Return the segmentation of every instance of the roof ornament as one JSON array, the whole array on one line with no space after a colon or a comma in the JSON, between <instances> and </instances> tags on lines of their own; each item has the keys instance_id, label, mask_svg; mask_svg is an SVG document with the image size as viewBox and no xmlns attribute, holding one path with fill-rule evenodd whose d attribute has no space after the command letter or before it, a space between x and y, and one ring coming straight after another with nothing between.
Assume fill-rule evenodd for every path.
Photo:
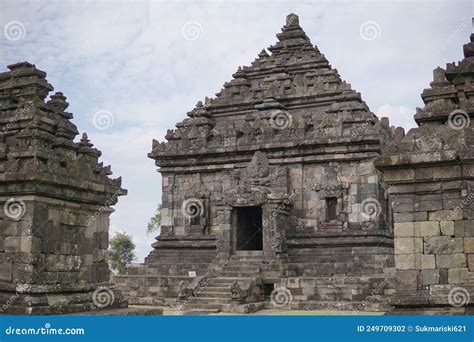
<instances>
[{"instance_id":1,"label":"roof ornament","mask_svg":"<svg viewBox=\"0 0 474 342\"><path fill-rule=\"evenodd\" d=\"M294 14L295 13L291 13L287 15L286 20L286 26L288 27L295 26L299 26L299 19L298 15Z\"/></svg>"}]
</instances>

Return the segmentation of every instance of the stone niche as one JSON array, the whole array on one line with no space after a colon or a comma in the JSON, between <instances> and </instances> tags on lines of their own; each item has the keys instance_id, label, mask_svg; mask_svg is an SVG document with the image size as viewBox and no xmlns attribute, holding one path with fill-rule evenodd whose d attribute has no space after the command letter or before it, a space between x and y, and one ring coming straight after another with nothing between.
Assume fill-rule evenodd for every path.
<instances>
[{"instance_id":1,"label":"stone niche","mask_svg":"<svg viewBox=\"0 0 474 342\"><path fill-rule=\"evenodd\" d=\"M474 153L474 126L472 122L474 114L474 66L472 62L474 55L474 33L470 42L464 46L465 58L457 64L448 64L446 70L437 67L433 72L434 78L430 88L423 90L422 97L425 105L422 109L418 108L415 118L420 127L410 130L405 136L402 131L394 141L385 147L384 156L377 159L375 165L383 171L385 180L389 184L390 199L394 214L395 260L397 282L393 305L403 310L412 309L419 312L425 310L440 312L446 311L463 314L472 311L472 299L474 295Z\"/></svg>"},{"instance_id":2,"label":"stone niche","mask_svg":"<svg viewBox=\"0 0 474 342\"><path fill-rule=\"evenodd\" d=\"M98 162L101 152L94 148L84 133L79 142L73 142L78 133L76 126L71 121L73 115L67 112L68 102L62 93L55 93L46 101L46 97L53 88L45 79L46 73L26 62L7 66L11 70L0 74L0 202L2 206L0 213L0 308L3 313L16 314L52 314L97 309L103 306L123 306L127 304L111 290L107 251L109 239L109 215L114 211L111 207L127 191L121 188L121 179L108 178L112 173L110 167Z\"/></svg>"}]
</instances>

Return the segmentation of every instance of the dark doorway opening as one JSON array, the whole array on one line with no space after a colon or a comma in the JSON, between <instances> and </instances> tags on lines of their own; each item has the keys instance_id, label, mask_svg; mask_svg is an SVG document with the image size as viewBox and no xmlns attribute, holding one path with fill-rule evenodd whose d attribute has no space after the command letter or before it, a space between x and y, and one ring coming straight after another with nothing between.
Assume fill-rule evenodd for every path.
<instances>
[{"instance_id":1,"label":"dark doorway opening","mask_svg":"<svg viewBox=\"0 0 474 342\"><path fill-rule=\"evenodd\" d=\"M243 207L239 208L236 208L237 216L236 239L236 250L263 250L262 220L262 211L261 207Z\"/></svg>"},{"instance_id":2,"label":"dark doorway opening","mask_svg":"<svg viewBox=\"0 0 474 342\"><path fill-rule=\"evenodd\" d=\"M336 211L337 205L337 198L333 197L328 197L327 199L326 197L327 213L327 221L332 221L337 220L337 209Z\"/></svg>"}]
</instances>

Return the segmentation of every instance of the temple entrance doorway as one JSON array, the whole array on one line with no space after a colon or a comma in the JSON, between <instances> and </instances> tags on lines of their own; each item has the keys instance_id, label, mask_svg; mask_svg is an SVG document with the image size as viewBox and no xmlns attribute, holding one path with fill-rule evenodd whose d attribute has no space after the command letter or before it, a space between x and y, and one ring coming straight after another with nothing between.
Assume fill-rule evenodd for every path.
<instances>
[{"instance_id":1,"label":"temple entrance doorway","mask_svg":"<svg viewBox=\"0 0 474 342\"><path fill-rule=\"evenodd\" d=\"M263 250L262 217L262 211L261 207L255 206L253 207L242 207L236 208L236 250L244 250L248 251L255 250Z\"/></svg>"}]
</instances>

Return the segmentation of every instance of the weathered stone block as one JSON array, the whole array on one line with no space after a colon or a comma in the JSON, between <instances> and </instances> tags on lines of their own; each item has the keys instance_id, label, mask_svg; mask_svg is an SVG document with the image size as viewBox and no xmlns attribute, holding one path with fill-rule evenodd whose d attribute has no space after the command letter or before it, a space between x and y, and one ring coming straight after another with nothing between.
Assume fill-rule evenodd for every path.
<instances>
[{"instance_id":1,"label":"weathered stone block","mask_svg":"<svg viewBox=\"0 0 474 342\"><path fill-rule=\"evenodd\" d=\"M395 256L395 267L398 269L404 270L411 269L416 269L415 262L415 254L398 254L396 255Z\"/></svg>"},{"instance_id":2,"label":"weathered stone block","mask_svg":"<svg viewBox=\"0 0 474 342\"><path fill-rule=\"evenodd\" d=\"M468 275L468 269L466 268L450 268L452 269L448 269L448 283L451 284L457 284L464 283L467 281Z\"/></svg>"},{"instance_id":3,"label":"weathered stone block","mask_svg":"<svg viewBox=\"0 0 474 342\"><path fill-rule=\"evenodd\" d=\"M463 253L463 239L459 238L453 238L446 236L435 236L429 237L424 238L424 254L444 254Z\"/></svg>"},{"instance_id":4,"label":"weathered stone block","mask_svg":"<svg viewBox=\"0 0 474 342\"><path fill-rule=\"evenodd\" d=\"M423 251L423 239L421 238L416 238L412 237L414 238L396 238L394 241L394 246L396 255L397 254L401 254L422 253Z\"/></svg>"},{"instance_id":5,"label":"weathered stone block","mask_svg":"<svg viewBox=\"0 0 474 342\"><path fill-rule=\"evenodd\" d=\"M474 253L474 237L468 237L464 238L464 252L467 253Z\"/></svg>"},{"instance_id":6,"label":"weathered stone block","mask_svg":"<svg viewBox=\"0 0 474 342\"><path fill-rule=\"evenodd\" d=\"M420 264L419 268L424 269L432 269L436 268L435 257L435 255L431 255L421 254L419 258L420 258Z\"/></svg>"},{"instance_id":7,"label":"weathered stone block","mask_svg":"<svg viewBox=\"0 0 474 342\"><path fill-rule=\"evenodd\" d=\"M430 269L428 270L424 270L420 271L420 285L426 285L439 284L439 278L440 278L439 274L439 270L435 269Z\"/></svg>"},{"instance_id":8,"label":"weathered stone block","mask_svg":"<svg viewBox=\"0 0 474 342\"><path fill-rule=\"evenodd\" d=\"M445 179L456 178L461 176L461 167L456 165L452 165L448 166L439 166L433 167L433 178L436 179Z\"/></svg>"},{"instance_id":9,"label":"weathered stone block","mask_svg":"<svg viewBox=\"0 0 474 342\"><path fill-rule=\"evenodd\" d=\"M408 169L406 170L386 170L384 173L384 177L387 182L396 181L400 181L413 180L415 177L415 173L413 169Z\"/></svg>"},{"instance_id":10,"label":"weathered stone block","mask_svg":"<svg viewBox=\"0 0 474 342\"><path fill-rule=\"evenodd\" d=\"M440 235L440 233L439 222L431 221L426 221L422 222L418 222L414 223L415 235L423 237L434 236Z\"/></svg>"},{"instance_id":11,"label":"weathered stone block","mask_svg":"<svg viewBox=\"0 0 474 342\"><path fill-rule=\"evenodd\" d=\"M0 263L0 281L4 281L9 282L12 280L13 272L13 266L11 262L4 261Z\"/></svg>"},{"instance_id":12,"label":"weathered stone block","mask_svg":"<svg viewBox=\"0 0 474 342\"><path fill-rule=\"evenodd\" d=\"M452 220L450 221L462 220L463 218L463 214L462 210L438 210L429 213L429 220L432 221L447 221Z\"/></svg>"},{"instance_id":13,"label":"weathered stone block","mask_svg":"<svg viewBox=\"0 0 474 342\"><path fill-rule=\"evenodd\" d=\"M443 235L450 236L454 236L454 221L441 221L440 224L441 234Z\"/></svg>"},{"instance_id":14,"label":"weathered stone block","mask_svg":"<svg viewBox=\"0 0 474 342\"><path fill-rule=\"evenodd\" d=\"M413 222L406 222L404 223L395 223L394 226L394 236L397 237L413 237L414 235L414 226Z\"/></svg>"},{"instance_id":15,"label":"weathered stone block","mask_svg":"<svg viewBox=\"0 0 474 342\"><path fill-rule=\"evenodd\" d=\"M21 236L20 239L20 251L23 252L37 253L41 252L41 239L38 238L33 236Z\"/></svg>"},{"instance_id":16,"label":"weathered stone block","mask_svg":"<svg viewBox=\"0 0 474 342\"><path fill-rule=\"evenodd\" d=\"M463 252L459 254L440 254L436 255L436 264L437 268L462 268L467 267L466 256Z\"/></svg>"},{"instance_id":17,"label":"weathered stone block","mask_svg":"<svg viewBox=\"0 0 474 342\"><path fill-rule=\"evenodd\" d=\"M474 254L469 254L467 255L468 263L468 267L470 272L474 272Z\"/></svg>"},{"instance_id":18,"label":"weathered stone block","mask_svg":"<svg viewBox=\"0 0 474 342\"><path fill-rule=\"evenodd\" d=\"M397 288L409 291L416 291L418 287L418 275L419 271L415 270L397 270L395 278L396 282L396 288Z\"/></svg>"},{"instance_id":19,"label":"weathered stone block","mask_svg":"<svg viewBox=\"0 0 474 342\"><path fill-rule=\"evenodd\" d=\"M20 252L20 237L18 236L9 236L5 238L5 252Z\"/></svg>"}]
</instances>

